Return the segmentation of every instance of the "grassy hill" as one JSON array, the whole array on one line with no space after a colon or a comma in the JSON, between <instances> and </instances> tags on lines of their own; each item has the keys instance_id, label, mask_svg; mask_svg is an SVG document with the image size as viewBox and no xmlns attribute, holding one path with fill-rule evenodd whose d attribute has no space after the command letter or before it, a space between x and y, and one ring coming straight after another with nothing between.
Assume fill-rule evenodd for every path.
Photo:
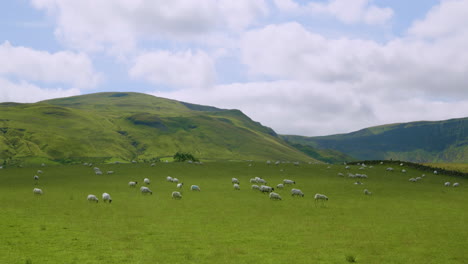
<instances>
[{"instance_id":1,"label":"grassy hill","mask_svg":"<svg viewBox=\"0 0 468 264\"><path fill-rule=\"evenodd\" d=\"M234 160L250 159L259 160L271 159L312 161L313 159L285 143L273 130L254 121L238 110L229 110L180 102L138 93L99 93L49 100L31 104L0 103L0 162L18 160L35 163L51 160L63 163L65 162L91 160L119 160L123 161L169 157L178 151L189 152L201 159Z\"/></svg>"},{"instance_id":2,"label":"grassy hill","mask_svg":"<svg viewBox=\"0 0 468 264\"><path fill-rule=\"evenodd\" d=\"M442 121L427 121L393 124L368 128L347 134L342 134L318 137L309 137L285 135L281 137L292 144L298 144L311 146L318 149L329 149L336 150L361 160L374 160L383 159L406 160L416 162L453 162L464 163L468 162L468 118L461 118Z\"/></svg>"}]
</instances>

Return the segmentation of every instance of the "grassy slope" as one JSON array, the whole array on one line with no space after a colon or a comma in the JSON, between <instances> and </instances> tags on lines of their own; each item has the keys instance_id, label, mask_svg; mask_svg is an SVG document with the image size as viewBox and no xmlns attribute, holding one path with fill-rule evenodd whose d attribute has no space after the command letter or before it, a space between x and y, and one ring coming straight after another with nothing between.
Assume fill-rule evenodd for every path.
<instances>
[{"instance_id":1,"label":"grassy slope","mask_svg":"<svg viewBox=\"0 0 468 264\"><path fill-rule=\"evenodd\" d=\"M170 163L150 167L146 164L97 165L104 171L113 170L116 174L95 176L91 167L77 166L44 167L38 186L44 190L44 197L33 197L32 190L35 186L32 177L38 168L11 168L0 170L0 202L2 206L0 217L0 263L69 263L107 264L120 263L297 263L346 263L346 256L354 256L358 263L406 263L421 264L432 263L461 264L467 261L468 212L467 193L468 180L439 175L428 175L420 182L410 183L407 178L420 176L422 172L409 168L407 174L385 172L386 164L362 171L351 165L350 173L366 173L369 177L362 186L355 186L352 179L337 176L337 172L346 172L344 166L304 165L296 167L291 164L268 166L263 163L255 163L250 167L245 163L206 163L202 166ZM303 189L305 198L291 198L289 188L280 192L284 201L270 201L267 196L251 190L247 179L256 176L264 177L274 186L285 178L294 179L297 183L294 187ZM202 192L183 191L184 197L179 201L170 199L170 193L175 190L175 185L164 180L167 175L180 178L186 185L199 184ZM145 177L152 179L153 196L142 196L138 191L127 186L129 180L141 181ZM90 192L99 196L103 192L109 192L113 198L113 204L89 204L85 199ZM326 206L314 205L313 195L318 192L326 194L330 199ZM241 180L241 191L234 191L230 182L233 176ZM462 183L459 188L447 188L442 185L446 181ZM361 193L365 187L374 194L369 197Z\"/></svg>"},{"instance_id":2,"label":"grassy slope","mask_svg":"<svg viewBox=\"0 0 468 264\"><path fill-rule=\"evenodd\" d=\"M415 122L400 124L394 124L369 128L347 134L343 134L319 137L283 136L282 137L292 143L296 143L322 149L332 149L337 150L362 160L383 159L388 159L405 160L417 162L459 162L463 163L468 161L468 118L461 118L442 121L426 122Z\"/></svg>"},{"instance_id":3,"label":"grassy slope","mask_svg":"<svg viewBox=\"0 0 468 264\"><path fill-rule=\"evenodd\" d=\"M101 93L50 100L34 104L0 104L0 129L0 159L15 158L26 158L37 162L37 157L57 160L94 158L127 160L171 156L178 151L190 152L203 159L268 159L313 160L304 154L288 145L277 137L273 131L252 120L237 110L223 110L210 107L199 106L137 93Z\"/></svg>"}]
</instances>

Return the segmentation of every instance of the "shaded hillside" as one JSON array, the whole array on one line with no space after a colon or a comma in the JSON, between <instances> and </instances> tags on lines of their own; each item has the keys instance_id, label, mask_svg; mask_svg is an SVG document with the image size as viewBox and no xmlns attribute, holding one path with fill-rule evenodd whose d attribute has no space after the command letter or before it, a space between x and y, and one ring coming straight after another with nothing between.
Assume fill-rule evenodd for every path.
<instances>
[{"instance_id":1,"label":"shaded hillside","mask_svg":"<svg viewBox=\"0 0 468 264\"><path fill-rule=\"evenodd\" d=\"M295 144L308 145L320 149L333 149L362 160L392 159L419 162L468 162L468 118L461 118L442 121L436 121L426 122L424 121L380 126L363 129L352 133L318 137L308 137L285 135L281 137L291 143Z\"/></svg>"},{"instance_id":2,"label":"shaded hillside","mask_svg":"<svg viewBox=\"0 0 468 264\"><path fill-rule=\"evenodd\" d=\"M49 100L32 104L0 103L0 161L18 159L41 160L54 160L65 162L90 158L102 160L119 160L148 159L171 156L178 151L189 152L202 159L232 159L236 160L249 159L314 160L287 144L277 136L273 130L254 121L238 110L228 110L180 102L138 93L99 93Z\"/></svg>"}]
</instances>

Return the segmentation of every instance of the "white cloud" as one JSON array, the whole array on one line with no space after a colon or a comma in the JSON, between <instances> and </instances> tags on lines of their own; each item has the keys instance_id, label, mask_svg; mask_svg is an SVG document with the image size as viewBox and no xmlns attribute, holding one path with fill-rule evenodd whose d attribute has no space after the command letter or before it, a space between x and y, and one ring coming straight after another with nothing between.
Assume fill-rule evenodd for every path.
<instances>
[{"instance_id":1,"label":"white cloud","mask_svg":"<svg viewBox=\"0 0 468 264\"><path fill-rule=\"evenodd\" d=\"M23 81L16 83L12 82L7 79L0 77L0 102L9 102L32 103L37 102L43 100L55 98L72 96L80 94L80 90L76 88L65 89L59 88L42 88L30 83Z\"/></svg>"},{"instance_id":2,"label":"white cloud","mask_svg":"<svg viewBox=\"0 0 468 264\"><path fill-rule=\"evenodd\" d=\"M201 51L193 52L188 50L183 52L156 51L144 53L137 57L133 66L129 71L130 76L135 79L143 79L155 85L168 85L176 88L199 87L210 87L214 81L215 71L213 59Z\"/></svg>"},{"instance_id":3,"label":"white cloud","mask_svg":"<svg viewBox=\"0 0 468 264\"><path fill-rule=\"evenodd\" d=\"M307 15L324 15L331 16L346 24L365 23L365 24L374 25L384 24L393 17L393 9L386 7L380 7L371 4L372 0L330 0L325 3L311 2L304 5L299 4L293 0L274 0L276 7L280 10L284 12Z\"/></svg>"},{"instance_id":4,"label":"white cloud","mask_svg":"<svg viewBox=\"0 0 468 264\"><path fill-rule=\"evenodd\" d=\"M72 47L87 50L102 50L110 46L110 53L119 54L127 52L135 48L139 40L144 39L182 40L199 39L201 34L209 34L219 31L241 30L254 23L258 17L268 14L268 6L264 0L200 0L196 1L188 0L104 0L100 1L88 0L75 1L57 0L31 0L34 7L45 11L57 21L56 35L67 44Z\"/></svg>"},{"instance_id":5,"label":"white cloud","mask_svg":"<svg viewBox=\"0 0 468 264\"><path fill-rule=\"evenodd\" d=\"M0 59L3 63L0 64L0 76L8 76L20 79L25 79L31 81L36 81L48 83L59 83L74 86L80 88L88 88L96 86L102 78L100 74L96 73L93 68L92 62L88 56L82 53L75 53L67 51L63 51L52 53L40 51L25 47L17 46L13 46L7 41L0 45Z\"/></svg>"}]
</instances>

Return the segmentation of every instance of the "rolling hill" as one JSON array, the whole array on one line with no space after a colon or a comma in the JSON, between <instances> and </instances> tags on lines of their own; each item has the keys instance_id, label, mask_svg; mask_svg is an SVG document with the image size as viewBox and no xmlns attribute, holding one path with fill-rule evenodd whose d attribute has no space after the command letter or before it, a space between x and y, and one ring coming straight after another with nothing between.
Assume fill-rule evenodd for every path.
<instances>
[{"instance_id":1,"label":"rolling hill","mask_svg":"<svg viewBox=\"0 0 468 264\"><path fill-rule=\"evenodd\" d=\"M181 102L138 93L98 93L50 100L30 104L8 103L0 103L0 162L12 162L16 160L33 163L53 160L62 163L89 160L112 161L147 160L171 156L178 151L191 153L198 158L212 160L243 160L248 159L263 160L270 159L311 161L315 160L284 142L273 130L254 121L238 110L229 110Z\"/></svg>"},{"instance_id":2,"label":"rolling hill","mask_svg":"<svg viewBox=\"0 0 468 264\"><path fill-rule=\"evenodd\" d=\"M327 149L336 150L361 160L377 160L384 159L405 160L415 162L455 162L464 163L468 162L468 118L462 118L442 121L425 121L394 124L372 127L346 134L341 134L317 137L308 137L288 135L283 135L280 137L292 144L298 144L311 147L322 150Z\"/></svg>"}]
</instances>

